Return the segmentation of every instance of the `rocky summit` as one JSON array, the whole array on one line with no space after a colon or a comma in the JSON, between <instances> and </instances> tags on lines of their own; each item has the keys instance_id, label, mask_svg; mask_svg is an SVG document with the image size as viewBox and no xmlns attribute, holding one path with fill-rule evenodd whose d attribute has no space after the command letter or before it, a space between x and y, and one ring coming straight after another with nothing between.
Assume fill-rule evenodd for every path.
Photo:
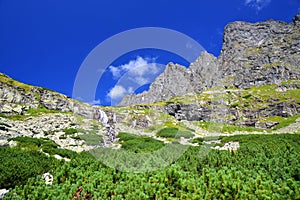
<instances>
[{"instance_id":1,"label":"rocky summit","mask_svg":"<svg viewBox=\"0 0 300 200\"><path fill-rule=\"evenodd\" d=\"M292 22L288 23L280 21L270 20L263 22L255 23L239 22L233 22L227 25L224 30L222 50L218 58L206 52L202 52L198 59L188 67L181 66L177 64L169 63L163 73L153 82L148 91L135 95L125 95L120 105L127 105L151 103L169 99L175 96L180 96L191 93L200 93L209 88L220 86L223 88L240 88L245 89L254 86L259 86L267 84L279 84L284 81L291 80L299 80L300 76L300 13L294 17Z\"/></svg>"}]
</instances>

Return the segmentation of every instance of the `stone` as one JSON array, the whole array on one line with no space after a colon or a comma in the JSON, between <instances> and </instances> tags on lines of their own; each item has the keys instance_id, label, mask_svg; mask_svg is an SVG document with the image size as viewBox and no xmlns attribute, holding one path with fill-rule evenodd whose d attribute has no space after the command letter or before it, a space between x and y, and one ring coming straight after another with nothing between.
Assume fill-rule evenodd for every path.
<instances>
[{"instance_id":1,"label":"stone","mask_svg":"<svg viewBox=\"0 0 300 200\"><path fill-rule=\"evenodd\" d=\"M237 151L239 147L240 147L239 142L227 142L229 143L225 143L224 146L220 146L212 147L214 149L220 150L233 151Z\"/></svg>"},{"instance_id":2,"label":"stone","mask_svg":"<svg viewBox=\"0 0 300 200\"><path fill-rule=\"evenodd\" d=\"M59 160L60 160L64 159L66 162L70 162L70 159L68 158L63 157L57 154L55 154L54 157L55 158Z\"/></svg>"},{"instance_id":3,"label":"stone","mask_svg":"<svg viewBox=\"0 0 300 200\"><path fill-rule=\"evenodd\" d=\"M2 108L1 107L1 112L4 113L10 113L14 110L13 109L9 104L4 104Z\"/></svg>"},{"instance_id":4,"label":"stone","mask_svg":"<svg viewBox=\"0 0 300 200\"><path fill-rule=\"evenodd\" d=\"M8 144L10 147L14 147L17 146L17 142L15 141L9 141Z\"/></svg>"},{"instance_id":5,"label":"stone","mask_svg":"<svg viewBox=\"0 0 300 200\"><path fill-rule=\"evenodd\" d=\"M11 110L19 114L21 114L23 110L23 106L19 105L17 105Z\"/></svg>"},{"instance_id":6,"label":"stone","mask_svg":"<svg viewBox=\"0 0 300 200\"><path fill-rule=\"evenodd\" d=\"M5 140L1 139L0 142L0 147L3 146L8 146L9 145L7 140Z\"/></svg>"},{"instance_id":7,"label":"stone","mask_svg":"<svg viewBox=\"0 0 300 200\"><path fill-rule=\"evenodd\" d=\"M9 191L10 190L4 189L0 189L0 199L3 199L5 196Z\"/></svg>"},{"instance_id":8,"label":"stone","mask_svg":"<svg viewBox=\"0 0 300 200\"><path fill-rule=\"evenodd\" d=\"M45 184L48 185L52 185L54 177L53 176L53 175L47 172L48 173L44 173L42 176L42 180L45 180Z\"/></svg>"}]
</instances>

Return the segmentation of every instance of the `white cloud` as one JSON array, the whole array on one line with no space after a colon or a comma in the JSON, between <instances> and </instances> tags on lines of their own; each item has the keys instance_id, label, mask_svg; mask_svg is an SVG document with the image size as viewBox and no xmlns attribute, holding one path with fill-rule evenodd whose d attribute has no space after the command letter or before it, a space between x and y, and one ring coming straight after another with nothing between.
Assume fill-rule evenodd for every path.
<instances>
[{"instance_id":1,"label":"white cloud","mask_svg":"<svg viewBox=\"0 0 300 200\"><path fill-rule=\"evenodd\" d=\"M110 66L109 69L112 74L114 78L119 78L121 75L121 70L116 67L112 66Z\"/></svg>"},{"instance_id":2,"label":"white cloud","mask_svg":"<svg viewBox=\"0 0 300 200\"><path fill-rule=\"evenodd\" d=\"M118 81L115 87L113 87L107 95L111 100L115 102L120 100L125 94L130 94L134 93L135 89L136 89L146 84L153 82L156 77L163 72L165 66L160 64L155 63L156 58L143 58L139 56L136 59L132 60L125 64L118 66L110 66L109 69L114 79L117 79Z\"/></svg>"},{"instance_id":3,"label":"white cloud","mask_svg":"<svg viewBox=\"0 0 300 200\"><path fill-rule=\"evenodd\" d=\"M255 9L257 12L264 8L265 7L267 7L271 2L271 0L245 0L244 5L248 6Z\"/></svg>"},{"instance_id":4,"label":"white cloud","mask_svg":"<svg viewBox=\"0 0 300 200\"><path fill-rule=\"evenodd\" d=\"M124 87L120 85L117 85L111 89L107 96L111 98L112 99L118 99L122 97L124 97L122 96L128 92Z\"/></svg>"},{"instance_id":5,"label":"white cloud","mask_svg":"<svg viewBox=\"0 0 300 200\"><path fill-rule=\"evenodd\" d=\"M121 65L117 67L113 66L110 66L109 69L112 74L114 78L119 78L127 72L130 73L131 76L143 76L157 73L158 70L154 62L155 62L155 59L143 58L139 56L134 60L129 61L129 63Z\"/></svg>"}]
</instances>

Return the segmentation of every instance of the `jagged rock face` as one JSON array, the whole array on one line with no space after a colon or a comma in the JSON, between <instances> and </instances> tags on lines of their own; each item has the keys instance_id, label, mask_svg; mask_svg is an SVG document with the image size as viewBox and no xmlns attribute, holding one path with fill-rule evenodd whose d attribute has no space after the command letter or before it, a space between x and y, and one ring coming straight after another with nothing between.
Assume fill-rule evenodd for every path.
<instances>
[{"instance_id":1,"label":"jagged rock face","mask_svg":"<svg viewBox=\"0 0 300 200\"><path fill-rule=\"evenodd\" d=\"M193 89L191 86L191 80L187 69L183 66L177 64L169 63L166 67L165 71L160 75L157 78L150 87L149 91L136 95L131 95L125 96L120 104L121 105L141 104L154 102L171 98L172 96L183 95L193 91Z\"/></svg>"},{"instance_id":2,"label":"jagged rock face","mask_svg":"<svg viewBox=\"0 0 300 200\"><path fill-rule=\"evenodd\" d=\"M169 63L166 67L165 71L160 75L156 79L151 85L148 91L142 93L137 95L128 95L124 96L124 97L119 105L124 106L129 105L151 103L159 101L168 99L175 96L182 96L191 93L197 93L202 92L204 88L212 87L216 81L218 76L217 59L212 55L206 52L202 52L201 56L188 68L177 64Z\"/></svg>"},{"instance_id":3,"label":"jagged rock face","mask_svg":"<svg viewBox=\"0 0 300 200\"><path fill-rule=\"evenodd\" d=\"M157 78L151 86L148 92L136 95L126 95L119 105L129 105L151 103L168 99L175 96L181 96L190 93L198 93L203 91L203 89L218 86L242 88L248 88L255 85L256 86L273 83L280 83L283 81L293 79L300 79L300 14L297 14L291 23L271 20L259 23L234 22L227 25L224 31L222 51L218 59L210 54L203 52L198 59L187 68L172 63L168 64L164 73Z\"/></svg>"},{"instance_id":4,"label":"jagged rock face","mask_svg":"<svg viewBox=\"0 0 300 200\"><path fill-rule=\"evenodd\" d=\"M300 31L299 20L296 16L294 22L288 23L271 20L254 24L243 22L235 22L228 24L225 28L223 39L223 46L221 54L219 58L220 66L222 70L223 82L224 86L234 86L240 88L247 88L256 85L260 85L274 83L279 83L286 80L300 78Z\"/></svg>"}]
</instances>

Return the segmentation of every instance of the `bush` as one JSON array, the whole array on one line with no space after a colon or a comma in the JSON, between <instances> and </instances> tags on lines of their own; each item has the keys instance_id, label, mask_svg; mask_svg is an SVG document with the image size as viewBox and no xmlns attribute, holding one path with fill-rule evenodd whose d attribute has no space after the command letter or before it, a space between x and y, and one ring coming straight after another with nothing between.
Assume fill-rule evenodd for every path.
<instances>
[{"instance_id":1,"label":"bush","mask_svg":"<svg viewBox=\"0 0 300 200\"><path fill-rule=\"evenodd\" d=\"M173 128L165 128L160 130L156 135L161 137L170 138L178 138L182 137L186 138L190 138L194 136L194 134L189 131L182 131L177 129L179 128L175 128L171 127Z\"/></svg>"},{"instance_id":2,"label":"bush","mask_svg":"<svg viewBox=\"0 0 300 200\"><path fill-rule=\"evenodd\" d=\"M59 147L58 146L54 141L50 140L47 138L33 138L29 137L25 136L27 137L21 137L11 138L7 140L10 141L14 141L18 142L18 147L24 147L28 146L32 147L33 146L37 148L48 147L55 148Z\"/></svg>"},{"instance_id":3,"label":"bush","mask_svg":"<svg viewBox=\"0 0 300 200\"><path fill-rule=\"evenodd\" d=\"M203 138L197 137L199 138L195 138L188 141L191 143L197 143L201 145L203 143L204 139L205 138Z\"/></svg>"},{"instance_id":4,"label":"bush","mask_svg":"<svg viewBox=\"0 0 300 200\"><path fill-rule=\"evenodd\" d=\"M162 137L170 138L174 138L178 133L178 128L173 128L173 127L171 128L166 128L159 130L157 134L155 135Z\"/></svg>"},{"instance_id":5,"label":"bush","mask_svg":"<svg viewBox=\"0 0 300 200\"><path fill-rule=\"evenodd\" d=\"M115 169L104 165L101 159L97 160L87 153L79 154L69 162L60 162L52 172L55 178L52 186L48 186L42 181L35 179L29 179L24 186L12 188L5 198L10 199L75 199L75 195L79 187L83 189L78 199L84 199L87 194L91 194L92 199L215 199L300 199L300 184L299 180L300 156L300 135L296 134L252 135L239 135L221 138L222 143L230 141L239 141L241 147L235 152L212 150L205 152L206 146L190 147L178 158L166 167L163 162L161 170L151 171L151 163L157 159L137 160L122 156L128 152L117 150L112 150L108 148L100 148L103 156L107 156L110 161L119 164ZM121 171L139 162L145 162L145 167L149 167L147 173L140 173ZM175 145L163 153L161 161L165 161L173 155L181 146ZM122 137L128 142L142 137L122 132ZM4 153L8 160L16 156ZM3 154L1 150L0 155L1 162Z\"/></svg>"},{"instance_id":6,"label":"bush","mask_svg":"<svg viewBox=\"0 0 300 200\"><path fill-rule=\"evenodd\" d=\"M124 132L120 132L119 134L118 132L118 137L120 141L125 141L132 140L140 138L140 136Z\"/></svg>"},{"instance_id":7,"label":"bush","mask_svg":"<svg viewBox=\"0 0 300 200\"><path fill-rule=\"evenodd\" d=\"M19 142L16 148L19 149L30 151L37 151L41 150L46 153L50 153L48 154L53 155L57 154L63 157L73 158L75 157L77 153L69 150L63 149L58 149L58 144L57 144L51 140L44 138L39 138L22 137L18 137L14 138L8 140L10 141L11 140Z\"/></svg>"},{"instance_id":8,"label":"bush","mask_svg":"<svg viewBox=\"0 0 300 200\"><path fill-rule=\"evenodd\" d=\"M75 128L67 128L62 130L64 131L62 132L65 132L65 134L70 135L77 133L79 131Z\"/></svg>"},{"instance_id":9,"label":"bush","mask_svg":"<svg viewBox=\"0 0 300 200\"><path fill-rule=\"evenodd\" d=\"M194 134L188 131L179 131L177 135L176 134L176 138L184 137L185 138L190 138L194 136Z\"/></svg>"},{"instance_id":10,"label":"bush","mask_svg":"<svg viewBox=\"0 0 300 200\"><path fill-rule=\"evenodd\" d=\"M120 141L122 145L122 148L136 153L149 152L157 150L163 147L164 145L165 144L161 141L159 141L147 136L140 136L123 132L118 133L119 141Z\"/></svg>"},{"instance_id":11,"label":"bush","mask_svg":"<svg viewBox=\"0 0 300 200\"><path fill-rule=\"evenodd\" d=\"M23 151L19 149L15 148L5 147L0 147L0 158L1 162L0 169L0 188L13 188L18 185L26 184L26 181L31 177L35 177L42 174L47 172L51 169L55 167L58 162L56 159L48 157L45 155L37 151Z\"/></svg>"},{"instance_id":12,"label":"bush","mask_svg":"<svg viewBox=\"0 0 300 200\"><path fill-rule=\"evenodd\" d=\"M100 143L101 142L103 142L103 137L100 135L95 134L91 133L89 134L85 134L77 136L80 138L80 139L85 141L87 145L96 145Z\"/></svg>"},{"instance_id":13,"label":"bush","mask_svg":"<svg viewBox=\"0 0 300 200\"><path fill-rule=\"evenodd\" d=\"M55 154L59 155L63 157L71 158L75 158L77 154L76 152L69 150L65 149L61 149L48 147L44 147L43 150L45 153L49 153L51 155L55 155Z\"/></svg>"}]
</instances>

